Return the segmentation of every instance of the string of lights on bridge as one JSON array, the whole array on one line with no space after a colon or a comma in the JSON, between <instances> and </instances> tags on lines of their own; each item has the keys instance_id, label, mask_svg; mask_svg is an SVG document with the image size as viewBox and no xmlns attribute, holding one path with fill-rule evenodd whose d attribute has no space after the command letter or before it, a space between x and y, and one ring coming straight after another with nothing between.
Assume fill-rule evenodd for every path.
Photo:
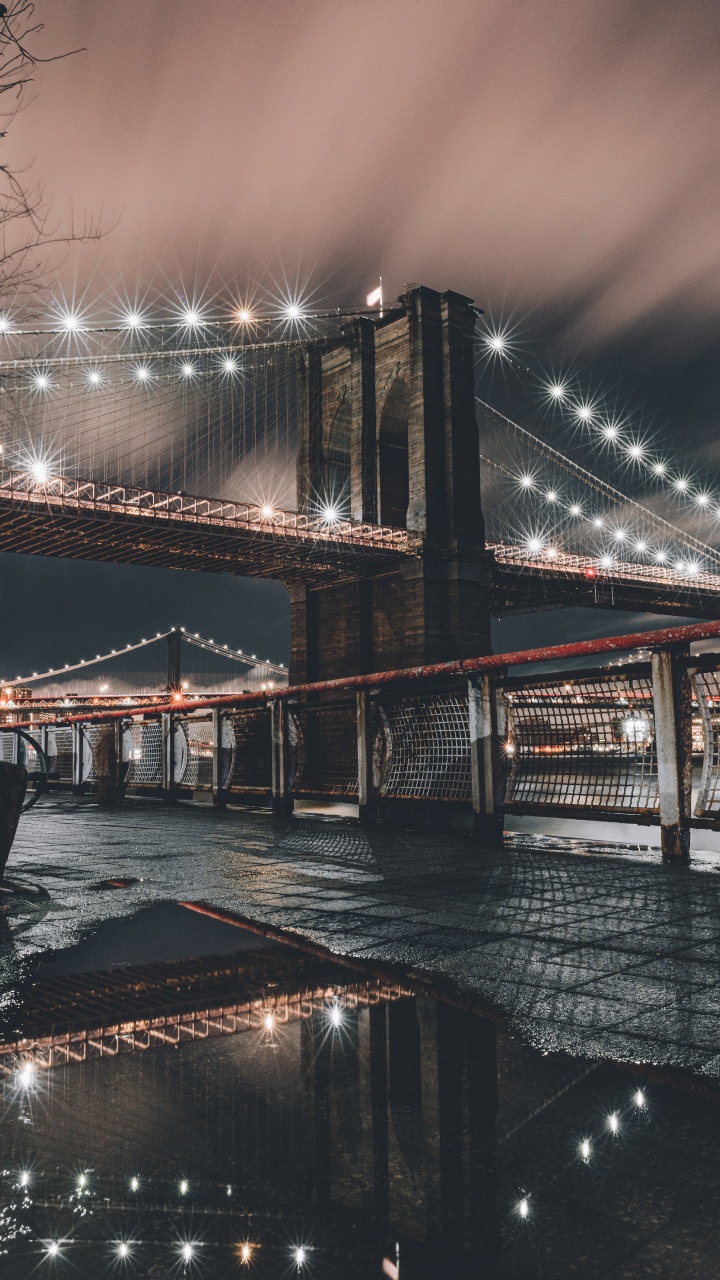
<instances>
[{"instance_id":1,"label":"string of lights on bridge","mask_svg":"<svg viewBox=\"0 0 720 1280\"><path fill-rule=\"evenodd\" d=\"M538 389L547 403L560 409L566 416L566 423L584 428L594 433L593 441L596 446L614 448L622 461L664 487L670 497L682 500L693 514L704 514L720 522L720 496L675 467L629 428L625 422L604 412L597 398L582 396L573 391L567 379L559 377L546 378L522 363L513 352L512 331L492 327L481 339L486 353L507 363L515 373ZM691 556L673 558L667 547L655 545L644 535L633 538L627 527L611 522L604 511L589 511L575 497L567 498L557 483L546 484L538 470L527 468L512 476L519 491L537 497L546 507L557 509L574 521L586 520L601 537L604 532L612 543L602 549L598 562L601 568L612 569L616 559L612 547L632 546L634 553L652 558L658 565L668 565L693 577L701 571L701 561ZM720 563L720 555L716 549L691 537L655 512L650 511L618 491L612 495L615 502L625 502L640 509L646 518L665 527L686 544L691 541L698 550ZM535 554L554 549L541 534L532 530L525 539L528 550Z\"/></svg>"},{"instance_id":2,"label":"string of lights on bridge","mask_svg":"<svg viewBox=\"0 0 720 1280\"><path fill-rule=\"evenodd\" d=\"M280 677L286 679L288 669L281 663L273 663L270 659L262 660L254 654L245 654L241 648L234 649L226 644L220 644L187 630L183 626L159 632L153 637L140 639L134 643L128 643L121 649L114 649L90 659L81 659L58 668L50 668L46 671L26 676L16 676L14 680L0 680L0 684L7 694L16 685L24 685L66 675L80 670L84 671L96 665L137 651L179 632L184 639L191 644L215 655L249 666L266 667ZM105 692L104 688L100 685L100 691Z\"/></svg>"},{"instance_id":3,"label":"string of lights on bridge","mask_svg":"<svg viewBox=\"0 0 720 1280\"><path fill-rule=\"evenodd\" d=\"M65 386L84 388L92 398L125 383L147 393L162 385L207 386L209 379L228 386L257 371L243 365L251 352L289 347L313 335L323 320L340 321L344 316L374 314L372 309L313 310L300 291L287 289L260 306L253 302L212 308L199 301L175 301L159 314L146 306L118 304L105 323L99 323L83 305L56 303L43 321L31 326L7 313L0 315L0 335L9 350L6 359L0 353L0 375L39 401L52 399ZM536 465L519 467L512 478L517 492L536 502L553 523L586 531L592 539L591 562L607 573L630 556L691 579L702 573L708 561L720 566L719 551L586 472L557 450L551 463L571 471L575 480L602 492L605 508L570 492ZM540 391L545 402L561 410L565 421L589 431L592 444L613 449L626 464L661 486L694 513L720 520L720 496L674 467L622 421L604 412L597 399L576 393L565 378L541 376L515 358L512 332L493 327L478 340L489 356L505 362ZM48 444L23 446L18 436L11 465L27 472L40 488L64 469L59 448ZM548 531L542 514L519 530L519 540L532 557L553 561L562 551L556 530ZM10 355L14 341L36 336L57 348L40 356ZM74 424L73 447L87 448L91 432L104 431L106 423L94 408L91 425ZM256 482L251 470L268 468L267 456L244 454L245 487L267 488L266 482ZM324 494L318 510L326 521L342 519L344 500ZM633 507L643 526L608 512L607 505ZM260 497L258 509L270 519L279 501ZM264 325L276 335L273 341L256 342ZM526 445L541 451L543 443L526 431ZM132 465L134 442L129 437L123 446ZM102 449L114 448L118 432L112 431ZM116 345L110 353L103 346L106 337ZM142 447L152 449L147 436L141 435ZM72 418L66 405L64 431ZM206 342L214 334L218 341Z\"/></svg>"}]
</instances>

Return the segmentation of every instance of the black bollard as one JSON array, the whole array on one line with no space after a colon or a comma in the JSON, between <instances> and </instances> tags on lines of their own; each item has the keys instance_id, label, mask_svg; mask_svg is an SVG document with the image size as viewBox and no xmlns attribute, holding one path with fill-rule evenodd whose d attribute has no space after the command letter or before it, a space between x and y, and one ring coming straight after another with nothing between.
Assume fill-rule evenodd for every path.
<instances>
[{"instance_id":1,"label":"black bollard","mask_svg":"<svg viewBox=\"0 0 720 1280\"><path fill-rule=\"evenodd\" d=\"M27 787L28 777L27 769L23 766L0 761L0 879L2 878L16 831Z\"/></svg>"},{"instance_id":2,"label":"black bollard","mask_svg":"<svg viewBox=\"0 0 720 1280\"><path fill-rule=\"evenodd\" d=\"M100 726L93 748L95 770L98 780L98 801L101 808L114 808L121 804L124 797L124 789L120 780L120 762L118 756L117 737L114 724L106 724Z\"/></svg>"}]
</instances>

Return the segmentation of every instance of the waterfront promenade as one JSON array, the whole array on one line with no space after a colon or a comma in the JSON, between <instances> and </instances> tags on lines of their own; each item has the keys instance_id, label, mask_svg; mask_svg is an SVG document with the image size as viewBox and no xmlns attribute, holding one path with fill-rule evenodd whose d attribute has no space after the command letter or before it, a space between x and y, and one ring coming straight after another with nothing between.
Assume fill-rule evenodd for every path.
<instances>
[{"instance_id":1,"label":"waterfront promenade","mask_svg":"<svg viewBox=\"0 0 720 1280\"><path fill-rule=\"evenodd\" d=\"M9 879L41 887L48 897L10 902L3 946L3 978L8 1003L21 975L38 953L64 949L93 934L98 946L121 917L143 931L144 909L156 904L198 899L299 935L336 952L382 964L407 966L464 1000L500 1010L536 1047L685 1069L710 1077L720 1077L720 866L710 854L684 869L662 865L657 854L514 834L500 853L481 851L467 838L363 828L352 823L305 816L280 824L263 814L129 800L116 812L67 798L46 797L21 823L8 868ZM136 880L121 888L102 883L112 879Z\"/></svg>"}]
</instances>

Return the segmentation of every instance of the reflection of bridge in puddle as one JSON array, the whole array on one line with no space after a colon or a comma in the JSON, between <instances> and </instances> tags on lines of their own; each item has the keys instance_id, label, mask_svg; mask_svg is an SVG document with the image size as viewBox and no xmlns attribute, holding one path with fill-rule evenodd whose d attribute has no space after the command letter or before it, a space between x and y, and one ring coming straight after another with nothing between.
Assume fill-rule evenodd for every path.
<instances>
[{"instance_id":1,"label":"reflection of bridge in puddle","mask_svg":"<svg viewBox=\"0 0 720 1280\"><path fill-rule=\"evenodd\" d=\"M126 968L47 980L34 984L25 1011L23 1037L12 1043L0 1044L0 1072L14 1076L19 1062L43 1069L157 1047L176 1046L194 1040L254 1031L270 1034L288 1023L335 1009L344 1012L391 1001L414 994L408 986L376 979L347 984L347 972L331 964L303 957L293 958L290 974L285 954L274 951Z\"/></svg>"},{"instance_id":2,"label":"reflection of bridge in puddle","mask_svg":"<svg viewBox=\"0 0 720 1280\"><path fill-rule=\"evenodd\" d=\"M430 995L412 979L373 977L327 959L246 935L247 950L225 955L45 978L29 990L21 1039L1 1047L6 1071L0 1076L3 1164L0 1174L0 1241L4 1280L20 1280L61 1267L96 1276L121 1262L148 1279L196 1273L223 1277L248 1273L260 1278L296 1275L328 1280L398 1276L406 1280L564 1280L581 1269L584 1277L623 1280L632 1275L711 1277L720 1248L720 1199L714 1174L720 1130L716 1088L695 1079L692 1092L671 1088L657 1076L556 1053L538 1054L511 1036L501 1022L464 1011Z\"/></svg>"}]
</instances>

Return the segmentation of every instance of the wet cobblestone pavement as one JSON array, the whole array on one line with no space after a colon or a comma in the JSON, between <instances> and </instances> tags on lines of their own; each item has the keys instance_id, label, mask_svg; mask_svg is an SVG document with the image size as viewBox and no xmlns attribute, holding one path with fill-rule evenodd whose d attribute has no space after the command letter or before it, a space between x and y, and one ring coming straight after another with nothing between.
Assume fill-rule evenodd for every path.
<instances>
[{"instance_id":1,"label":"wet cobblestone pavement","mask_svg":"<svg viewBox=\"0 0 720 1280\"><path fill-rule=\"evenodd\" d=\"M9 899L3 918L1 981L9 1008L32 955L73 945L114 917L128 916L153 903L196 898L297 933L345 955L401 964L430 974L466 997L498 1006L532 1044L543 1049L684 1068L708 1076L720 1076L720 875L711 857L686 869L663 867L655 854L633 856L608 846L589 857L589 846L515 835L501 853L482 851L465 838L361 828L352 823L306 817L278 825L265 815L131 800L118 812L101 811L94 805L51 796L22 820L7 870L8 878L47 891L45 899ZM120 878L137 882L120 889L101 882Z\"/></svg>"}]
</instances>

